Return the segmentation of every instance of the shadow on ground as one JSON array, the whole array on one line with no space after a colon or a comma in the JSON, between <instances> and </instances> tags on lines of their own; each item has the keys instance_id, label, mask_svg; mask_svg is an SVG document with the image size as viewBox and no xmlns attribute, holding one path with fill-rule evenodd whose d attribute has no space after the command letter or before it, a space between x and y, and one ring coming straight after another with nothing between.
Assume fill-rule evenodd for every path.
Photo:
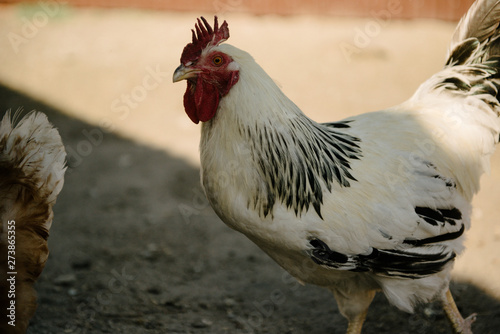
<instances>
[{"instance_id":1,"label":"shadow on ground","mask_svg":"<svg viewBox=\"0 0 500 334\"><path fill-rule=\"evenodd\" d=\"M323 289L311 286L299 286L259 250L241 235L225 227L206 204L199 185L199 170L166 153L102 131L94 126L66 116L62 112L0 85L0 108L1 112L23 108L25 112L35 109L44 112L59 130L69 154L65 185L55 208L55 216L49 240L51 253L46 268L37 284L39 306L28 333L33 334L78 333L318 333L344 333L347 323L338 312L333 297ZM372 304L363 333L452 333L438 303L421 307L412 315L398 311L379 295ZM500 303L475 287L467 284L454 283L452 289L463 315L478 312L478 320L474 327L475 333L496 333L500 326Z\"/></svg>"}]
</instances>

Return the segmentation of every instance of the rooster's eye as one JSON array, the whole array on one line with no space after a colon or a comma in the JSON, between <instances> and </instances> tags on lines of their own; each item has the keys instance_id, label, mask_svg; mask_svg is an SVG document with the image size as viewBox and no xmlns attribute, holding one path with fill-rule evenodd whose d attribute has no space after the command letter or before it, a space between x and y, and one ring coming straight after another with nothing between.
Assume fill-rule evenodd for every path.
<instances>
[{"instance_id":1,"label":"rooster's eye","mask_svg":"<svg viewBox=\"0 0 500 334\"><path fill-rule=\"evenodd\" d=\"M218 66L222 65L223 61L223 58L220 56L215 56L212 61L213 61L213 64L217 66Z\"/></svg>"}]
</instances>

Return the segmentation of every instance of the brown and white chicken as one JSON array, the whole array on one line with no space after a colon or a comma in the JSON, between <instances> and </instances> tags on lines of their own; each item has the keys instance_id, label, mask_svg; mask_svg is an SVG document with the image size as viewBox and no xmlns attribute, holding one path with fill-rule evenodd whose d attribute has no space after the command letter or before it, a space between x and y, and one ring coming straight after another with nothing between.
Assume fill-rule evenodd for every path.
<instances>
[{"instance_id":1,"label":"brown and white chicken","mask_svg":"<svg viewBox=\"0 0 500 334\"><path fill-rule=\"evenodd\" d=\"M63 186L66 154L59 133L49 122L45 114L38 112L30 112L16 124L16 115L13 120L8 111L0 123L0 252L0 302L2 309L0 327L0 333L26 333L29 322L36 310L36 293L34 286L44 267L48 257L47 239L53 216L52 208Z\"/></svg>"},{"instance_id":2,"label":"brown and white chicken","mask_svg":"<svg viewBox=\"0 0 500 334\"><path fill-rule=\"evenodd\" d=\"M500 1L478 0L460 22L453 37L444 68L422 84L410 99L392 108L360 115L337 122L320 124L308 118L281 90L248 53L223 42L230 37L226 21L219 27L216 17L213 29L203 17L197 23L190 43L183 50L181 64L173 73L173 81L188 80L184 100L185 111L194 123L201 121L201 179L207 198L217 214L227 225L243 233L293 276L303 282L323 286L334 294L341 313L349 320L348 333L360 333L367 311L376 291L382 291L390 302L401 310L412 312L416 304L440 299L456 333L470 333L475 314L465 319L460 315L449 290L450 274L455 259L463 250L464 233L470 226L472 197L479 189L479 177L489 169L489 158L499 140L500 126L498 92L500 81Z\"/></svg>"}]
</instances>

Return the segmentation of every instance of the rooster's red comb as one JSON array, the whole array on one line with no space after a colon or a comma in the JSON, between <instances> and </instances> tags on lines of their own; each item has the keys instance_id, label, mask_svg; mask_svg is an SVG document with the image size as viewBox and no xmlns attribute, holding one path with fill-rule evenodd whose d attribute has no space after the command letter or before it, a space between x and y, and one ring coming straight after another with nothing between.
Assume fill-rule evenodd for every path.
<instances>
[{"instance_id":1,"label":"rooster's red comb","mask_svg":"<svg viewBox=\"0 0 500 334\"><path fill-rule=\"evenodd\" d=\"M225 20L219 28L218 23L218 19L216 15L214 18L214 28L212 28L204 17L198 18L195 26L196 32L192 28L192 43L187 44L183 51L181 58L181 63L184 64L197 60L201 54L203 49L209 46L216 46L229 38L229 32L228 25Z\"/></svg>"}]
</instances>

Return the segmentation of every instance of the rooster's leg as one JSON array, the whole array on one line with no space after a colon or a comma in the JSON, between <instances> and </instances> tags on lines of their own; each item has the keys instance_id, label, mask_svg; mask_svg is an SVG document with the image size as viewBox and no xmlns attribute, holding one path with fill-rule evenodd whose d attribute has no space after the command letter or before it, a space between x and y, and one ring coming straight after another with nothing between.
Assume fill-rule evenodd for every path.
<instances>
[{"instance_id":1,"label":"rooster's leg","mask_svg":"<svg viewBox=\"0 0 500 334\"><path fill-rule=\"evenodd\" d=\"M348 322L348 328L346 334L361 334L362 327L364 322L370 305L377 291L373 290L352 292L346 293L345 291L341 291L337 289L330 289L334 294L336 300L340 311L343 316L347 318Z\"/></svg>"},{"instance_id":2,"label":"rooster's leg","mask_svg":"<svg viewBox=\"0 0 500 334\"><path fill-rule=\"evenodd\" d=\"M475 313L464 319L461 315L456 305L451 293L449 289L448 289L442 298L443 308L447 316L451 323L455 333L460 334L472 334L471 325L476 319L476 315Z\"/></svg>"},{"instance_id":3,"label":"rooster's leg","mask_svg":"<svg viewBox=\"0 0 500 334\"><path fill-rule=\"evenodd\" d=\"M365 310L365 311L361 313L350 319L349 320L348 326L346 334L361 334L362 327L366 317L367 313L368 310Z\"/></svg>"}]
</instances>

